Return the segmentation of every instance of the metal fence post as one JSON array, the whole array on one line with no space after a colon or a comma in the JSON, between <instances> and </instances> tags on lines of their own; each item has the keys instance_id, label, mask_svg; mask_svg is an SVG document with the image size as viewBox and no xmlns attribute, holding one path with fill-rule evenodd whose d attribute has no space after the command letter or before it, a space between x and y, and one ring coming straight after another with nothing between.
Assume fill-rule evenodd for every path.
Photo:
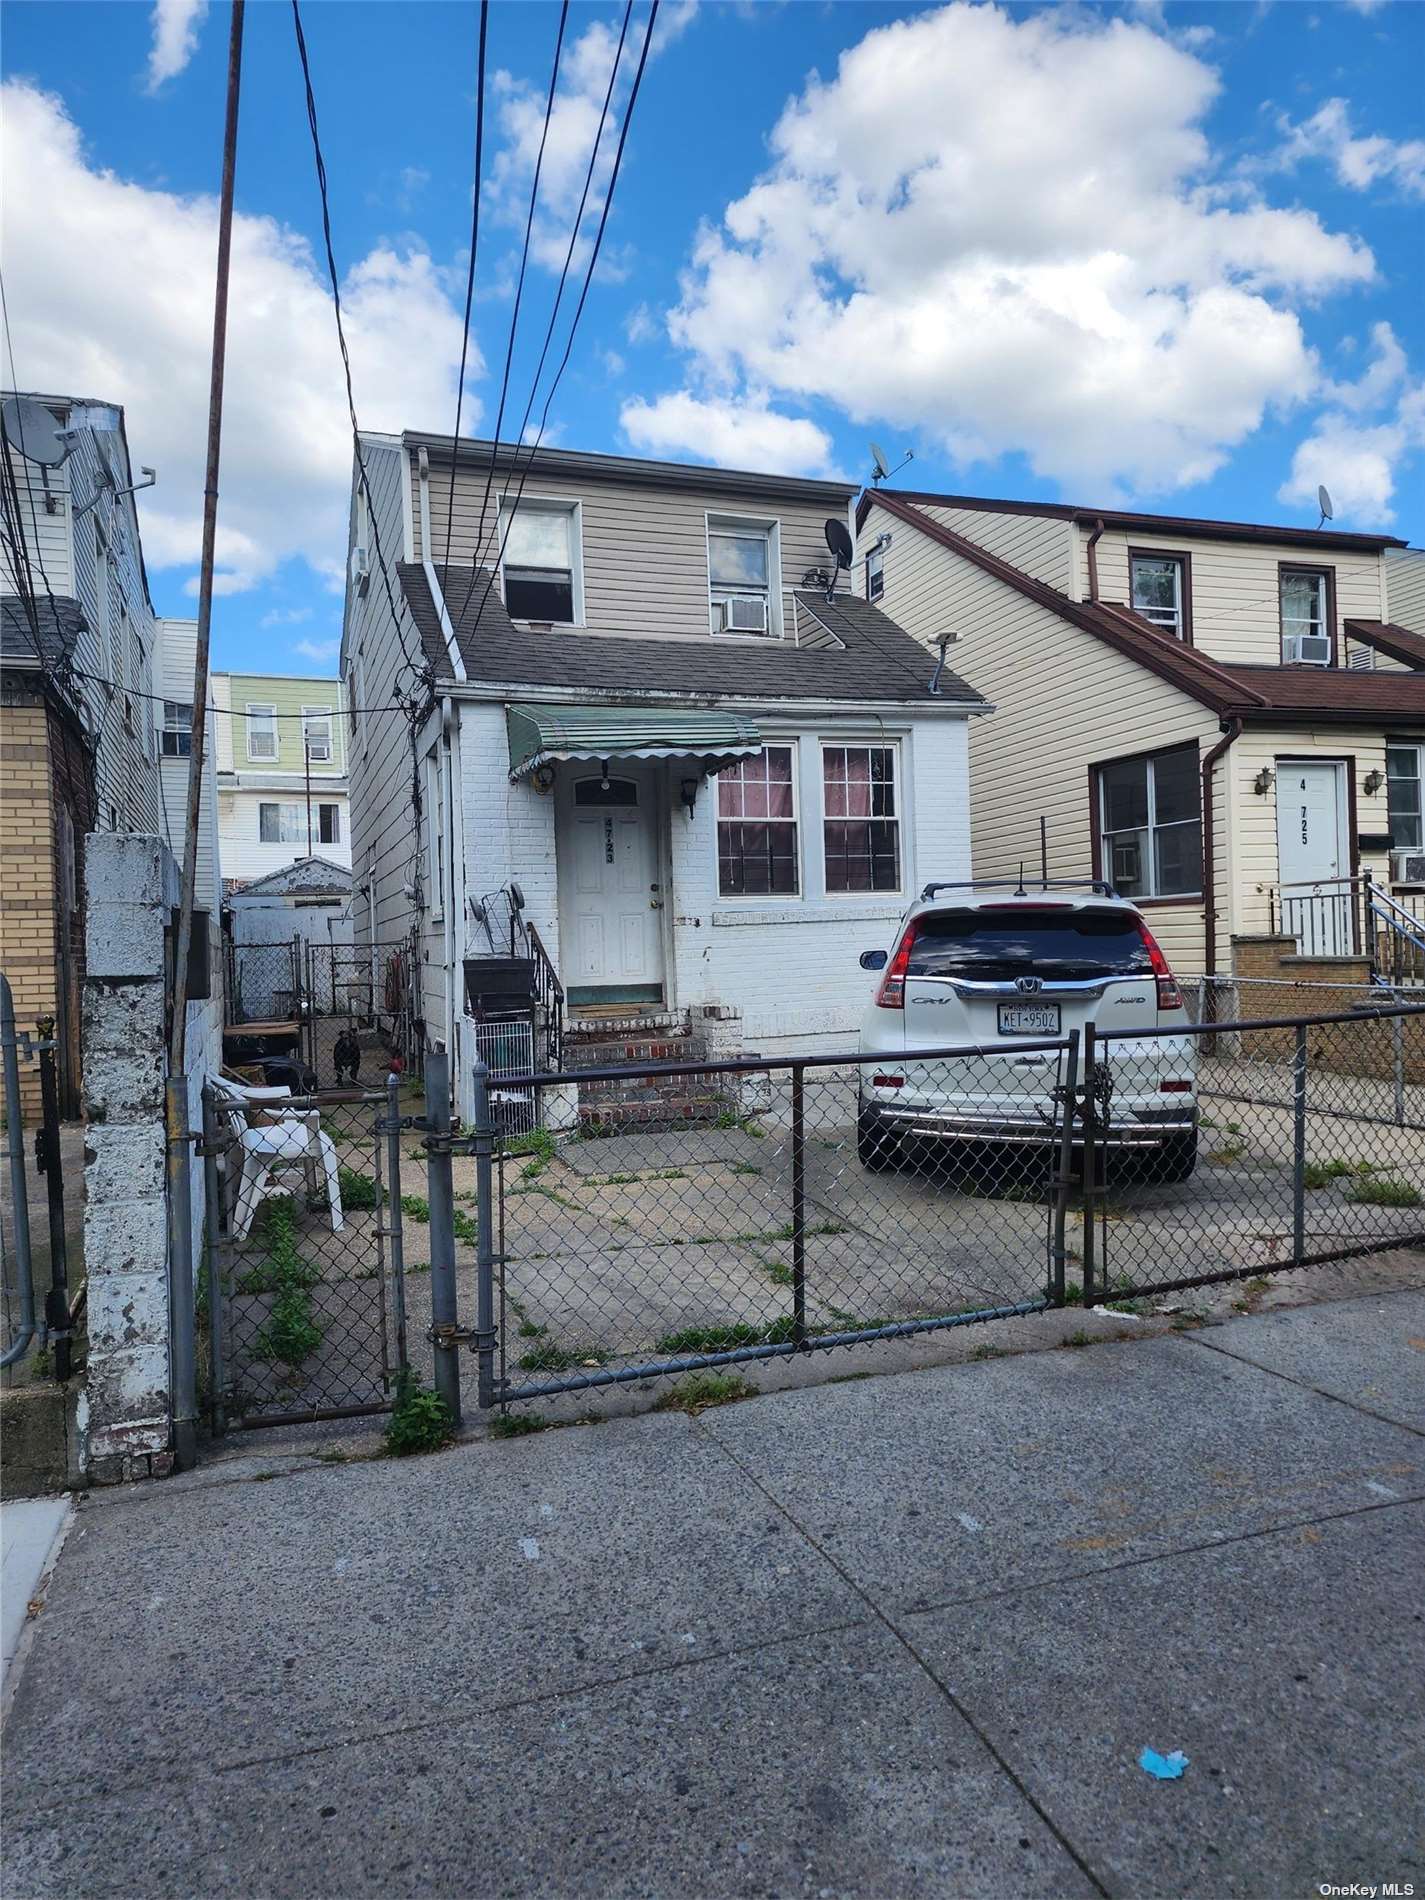
<instances>
[{"instance_id":1,"label":"metal fence post","mask_svg":"<svg viewBox=\"0 0 1425 1900\"><path fill-rule=\"evenodd\" d=\"M0 1367L16 1363L25 1355L36 1330L30 1234L28 1216L28 1184L24 1141L16 1027L12 990L7 978L0 972L0 1043L3 1047L6 1141L12 1198L11 1221L20 1300L20 1336L0 1357Z\"/></svg>"},{"instance_id":2,"label":"metal fence post","mask_svg":"<svg viewBox=\"0 0 1425 1900\"><path fill-rule=\"evenodd\" d=\"M55 1378L67 1381L71 1371L71 1324L69 1307L63 1169L61 1150L57 1059L52 1022L43 1030L50 1045L39 1050L42 1103L42 1167L46 1181L51 1257L51 1285L45 1300L46 1333L52 1350Z\"/></svg>"},{"instance_id":3,"label":"metal fence post","mask_svg":"<svg viewBox=\"0 0 1425 1900\"><path fill-rule=\"evenodd\" d=\"M450 1124L450 1085L448 1056L443 1049L427 1053L424 1068L427 1130L435 1140L428 1148L428 1201L430 1218L432 1343L434 1350L434 1388L445 1401L457 1426L461 1422L459 1350L456 1335L458 1316L454 1240L454 1211L452 1157L449 1146Z\"/></svg>"},{"instance_id":4,"label":"metal fence post","mask_svg":"<svg viewBox=\"0 0 1425 1900\"><path fill-rule=\"evenodd\" d=\"M408 1363L407 1325L404 1280L403 1230L400 1185L401 1138L400 1077L393 1071L387 1078L387 1109L385 1127L387 1143L387 1221L386 1237L389 1243L393 1293L392 1297L398 1367L403 1371Z\"/></svg>"},{"instance_id":5,"label":"metal fence post","mask_svg":"<svg viewBox=\"0 0 1425 1900\"><path fill-rule=\"evenodd\" d=\"M1072 1180L1072 1132L1077 1109L1080 1032L1075 1028L1069 1033L1065 1077L1062 1091L1063 1113L1058 1161L1058 1174L1052 1214L1050 1298L1059 1307L1065 1303L1067 1257L1066 1234L1067 1212Z\"/></svg>"},{"instance_id":6,"label":"metal fence post","mask_svg":"<svg viewBox=\"0 0 1425 1900\"><path fill-rule=\"evenodd\" d=\"M165 1109L167 1144L167 1202L168 1220L173 1447L177 1469L188 1470L196 1464L196 1324L192 1243L191 1168L192 1151L188 1126L188 1079L185 1073L169 1074L165 1082Z\"/></svg>"},{"instance_id":7,"label":"metal fence post","mask_svg":"<svg viewBox=\"0 0 1425 1900\"><path fill-rule=\"evenodd\" d=\"M1083 1243L1083 1304L1086 1309L1093 1304L1095 1271L1098 1149L1097 1139L1097 1104L1095 1095L1096 1039L1094 1023L1090 1021L1084 1029L1084 1052L1082 1197Z\"/></svg>"},{"instance_id":8,"label":"metal fence post","mask_svg":"<svg viewBox=\"0 0 1425 1900\"><path fill-rule=\"evenodd\" d=\"M1308 1032L1305 1022L1298 1022L1294 1033L1293 1091L1293 1262L1300 1262L1304 1253L1305 1197L1304 1173L1306 1161Z\"/></svg>"},{"instance_id":9,"label":"metal fence post","mask_svg":"<svg viewBox=\"0 0 1425 1900\"><path fill-rule=\"evenodd\" d=\"M805 1139L804 1108L804 1067L795 1064L792 1069L791 1127L792 1149L792 1242L793 1340L799 1346L804 1345L806 1336L805 1281Z\"/></svg>"},{"instance_id":10,"label":"metal fence post","mask_svg":"<svg viewBox=\"0 0 1425 1900\"><path fill-rule=\"evenodd\" d=\"M1394 1116L1397 1126L1405 1126L1405 1027L1404 1018L1398 1014L1391 1019L1392 1037L1392 1058L1394 1097Z\"/></svg>"},{"instance_id":11,"label":"metal fence post","mask_svg":"<svg viewBox=\"0 0 1425 1900\"><path fill-rule=\"evenodd\" d=\"M477 1358L477 1402L480 1409L487 1410L495 1404L494 1356L496 1341L494 1310L494 1137L489 1094L489 1068L478 1056L474 1065L474 1145L476 1161L477 1283L476 1344Z\"/></svg>"},{"instance_id":12,"label":"metal fence post","mask_svg":"<svg viewBox=\"0 0 1425 1900\"><path fill-rule=\"evenodd\" d=\"M211 1088L205 1085L202 1091L202 1116L205 1204L204 1208L209 1320L210 1398L211 1429L216 1437L227 1431L226 1298L224 1244L222 1236L222 1191L218 1168L220 1124Z\"/></svg>"}]
</instances>

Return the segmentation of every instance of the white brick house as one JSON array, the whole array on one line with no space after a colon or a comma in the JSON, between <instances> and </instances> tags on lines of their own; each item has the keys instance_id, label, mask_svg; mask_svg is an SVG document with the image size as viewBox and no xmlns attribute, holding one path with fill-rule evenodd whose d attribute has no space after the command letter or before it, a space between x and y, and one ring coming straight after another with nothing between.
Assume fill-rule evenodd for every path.
<instances>
[{"instance_id":1,"label":"white brick house","mask_svg":"<svg viewBox=\"0 0 1425 1900\"><path fill-rule=\"evenodd\" d=\"M968 721L989 707L839 576L832 591L826 522L848 524L851 486L557 451L498 450L486 505L491 445L410 436L363 439L373 510L355 496L342 663L349 704L375 709L408 692L411 712L357 711L352 718L351 797L357 938L380 948L412 936L427 1040L447 1047L462 1074L474 1044L460 979L462 959L508 949L510 887L562 984L568 1027L577 1035L685 1032L718 1022L713 1039L776 1054L831 1045L854 1031L866 993L857 953L884 944L906 903L928 880L969 876Z\"/></svg>"}]
</instances>

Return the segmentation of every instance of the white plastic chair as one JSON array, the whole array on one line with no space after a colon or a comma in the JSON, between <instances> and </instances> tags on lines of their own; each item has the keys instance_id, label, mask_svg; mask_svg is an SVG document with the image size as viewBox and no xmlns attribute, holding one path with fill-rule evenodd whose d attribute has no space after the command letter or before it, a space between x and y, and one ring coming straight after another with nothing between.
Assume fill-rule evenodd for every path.
<instances>
[{"instance_id":1,"label":"white plastic chair","mask_svg":"<svg viewBox=\"0 0 1425 1900\"><path fill-rule=\"evenodd\" d=\"M315 1196L318 1165L323 1171L333 1233L344 1228L335 1144L321 1129L319 1110L281 1110L281 1098L290 1099L290 1091L245 1088L223 1079L214 1085L220 1095L226 1094L230 1119L241 1149L242 1159L237 1199L231 1230L235 1240L246 1238L263 1198L289 1192L281 1177L300 1168L310 1196ZM276 1119L255 1128L247 1122L247 1107L261 1107Z\"/></svg>"}]
</instances>

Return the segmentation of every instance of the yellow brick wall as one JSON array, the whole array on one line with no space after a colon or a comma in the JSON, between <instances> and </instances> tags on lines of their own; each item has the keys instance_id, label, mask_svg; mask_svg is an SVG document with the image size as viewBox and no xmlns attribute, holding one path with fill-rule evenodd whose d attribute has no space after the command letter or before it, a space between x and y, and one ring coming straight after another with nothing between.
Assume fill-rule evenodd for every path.
<instances>
[{"instance_id":1,"label":"yellow brick wall","mask_svg":"<svg viewBox=\"0 0 1425 1900\"><path fill-rule=\"evenodd\" d=\"M56 900L54 885L55 841L51 770L44 705L6 705L0 711L0 964L13 990L17 1026L32 1029L40 1018L54 1016L57 1007ZM36 1063L20 1063L22 1097L27 1119L39 1112L39 1077Z\"/></svg>"}]
</instances>

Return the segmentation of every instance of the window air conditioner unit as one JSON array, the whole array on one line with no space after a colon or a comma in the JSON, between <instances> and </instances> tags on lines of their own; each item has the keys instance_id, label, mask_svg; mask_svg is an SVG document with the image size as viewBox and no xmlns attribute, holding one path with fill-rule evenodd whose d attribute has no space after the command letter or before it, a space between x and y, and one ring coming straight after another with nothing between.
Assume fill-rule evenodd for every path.
<instances>
[{"instance_id":1,"label":"window air conditioner unit","mask_svg":"<svg viewBox=\"0 0 1425 1900\"><path fill-rule=\"evenodd\" d=\"M733 595L721 601L722 631L761 634L769 632L769 604L766 597L758 595Z\"/></svg>"},{"instance_id":2,"label":"window air conditioner unit","mask_svg":"<svg viewBox=\"0 0 1425 1900\"><path fill-rule=\"evenodd\" d=\"M363 545L357 544L352 547L349 565L349 576L351 584L359 595L365 596L369 586L370 569L368 549Z\"/></svg>"},{"instance_id":3,"label":"window air conditioner unit","mask_svg":"<svg viewBox=\"0 0 1425 1900\"><path fill-rule=\"evenodd\" d=\"M1425 851L1409 849L1396 849L1390 853L1390 874L1393 884L1425 885Z\"/></svg>"},{"instance_id":4,"label":"window air conditioner unit","mask_svg":"<svg viewBox=\"0 0 1425 1900\"><path fill-rule=\"evenodd\" d=\"M1326 666L1331 665L1332 643L1329 636L1317 634L1297 634L1285 636L1283 644L1283 664Z\"/></svg>"}]
</instances>

